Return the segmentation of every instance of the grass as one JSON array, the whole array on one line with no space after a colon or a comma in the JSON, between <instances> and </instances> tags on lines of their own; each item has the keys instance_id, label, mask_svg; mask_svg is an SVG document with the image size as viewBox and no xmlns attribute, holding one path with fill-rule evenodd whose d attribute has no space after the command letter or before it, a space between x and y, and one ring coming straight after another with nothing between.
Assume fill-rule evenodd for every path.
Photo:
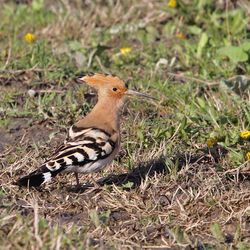
<instances>
[{"instance_id":1,"label":"grass","mask_svg":"<svg viewBox=\"0 0 250 250\"><path fill-rule=\"evenodd\" d=\"M250 128L249 88L250 58L249 7L246 1L213 1L207 0L177 1L177 8L168 8L168 1L140 1L136 0L95 2L69 1L4 1L0 13L1 20L0 27L0 89L0 146L1 150L0 195L0 249L138 249L142 248L199 249L249 249L249 198L249 163L245 154L250 151L249 141L240 138L240 132ZM100 185L99 189L92 188L88 176L81 176L82 190L74 190L74 177L70 175L59 176L56 180L39 190L20 189L13 185L13 181L37 168L66 135L67 128L90 110L96 100L95 92L77 83L76 78L86 72L102 72L115 74L128 82L131 88L139 89L156 97L158 101L148 103L130 99L123 111L122 134L122 149L114 163L102 172L92 175ZM23 38L28 31L36 35L36 41L28 44ZM129 53L121 53L120 48L132 48Z\"/></svg>"}]
</instances>

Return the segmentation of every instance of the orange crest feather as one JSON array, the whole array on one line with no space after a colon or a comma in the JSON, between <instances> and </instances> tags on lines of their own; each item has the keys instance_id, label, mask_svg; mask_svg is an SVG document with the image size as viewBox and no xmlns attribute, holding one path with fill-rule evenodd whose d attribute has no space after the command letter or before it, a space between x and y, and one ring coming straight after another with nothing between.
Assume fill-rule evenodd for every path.
<instances>
[{"instance_id":1,"label":"orange crest feather","mask_svg":"<svg viewBox=\"0 0 250 250\"><path fill-rule=\"evenodd\" d=\"M92 85L98 85L110 83L116 83L124 85L124 82L119 78L115 76L109 75L105 75L98 73L95 74L90 76L88 75L83 77L82 80L86 82L87 84Z\"/></svg>"}]
</instances>

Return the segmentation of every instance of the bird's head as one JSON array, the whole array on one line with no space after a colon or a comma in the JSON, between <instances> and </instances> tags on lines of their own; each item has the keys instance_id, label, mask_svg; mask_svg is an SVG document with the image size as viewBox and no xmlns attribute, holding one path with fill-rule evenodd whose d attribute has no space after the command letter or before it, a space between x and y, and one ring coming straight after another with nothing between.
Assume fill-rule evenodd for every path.
<instances>
[{"instance_id":1,"label":"bird's head","mask_svg":"<svg viewBox=\"0 0 250 250\"><path fill-rule=\"evenodd\" d=\"M98 91L98 96L101 97L111 97L119 100L126 96L139 96L153 99L152 97L146 94L136 91L128 89L124 82L116 76L100 74L96 73L98 74L91 75L87 75L79 79L79 80L83 81L89 85L90 86L94 88Z\"/></svg>"}]
</instances>

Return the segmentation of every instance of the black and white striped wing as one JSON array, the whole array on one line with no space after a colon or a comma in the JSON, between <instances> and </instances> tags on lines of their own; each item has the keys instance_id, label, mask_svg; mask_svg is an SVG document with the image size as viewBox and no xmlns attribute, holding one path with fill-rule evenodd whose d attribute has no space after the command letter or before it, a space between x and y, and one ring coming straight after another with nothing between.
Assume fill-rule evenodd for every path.
<instances>
[{"instance_id":1,"label":"black and white striped wing","mask_svg":"<svg viewBox=\"0 0 250 250\"><path fill-rule=\"evenodd\" d=\"M69 131L69 138L66 140L64 145L60 147L57 151L44 165L51 171L60 172L64 170L67 171L72 171L81 172L80 170L81 167L87 170L83 172L93 172L88 170L85 168L99 161L104 160L110 156L114 150L116 143L111 139L111 135L103 130L96 128L85 128L78 131L74 133L72 127L71 127ZM79 168L77 171L76 168Z\"/></svg>"},{"instance_id":2,"label":"black and white striped wing","mask_svg":"<svg viewBox=\"0 0 250 250\"><path fill-rule=\"evenodd\" d=\"M110 134L103 130L95 128L87 128L81 129L77 128L77 132L74 132L73 127L69 132L69 137L61 147L52 155L50 159L43 164L40 168L34 171L28 175L21 178L16 182L17 185L22 186L33 186L37 187L41 185L46 182L50 181L52 177L55 177L58 173L63 172L77 172L88 173L97 171L101 169L109 163L113 158L112 152L113 154L117 146L117 141L112 140Z\"/></svg>"}]
</instances>

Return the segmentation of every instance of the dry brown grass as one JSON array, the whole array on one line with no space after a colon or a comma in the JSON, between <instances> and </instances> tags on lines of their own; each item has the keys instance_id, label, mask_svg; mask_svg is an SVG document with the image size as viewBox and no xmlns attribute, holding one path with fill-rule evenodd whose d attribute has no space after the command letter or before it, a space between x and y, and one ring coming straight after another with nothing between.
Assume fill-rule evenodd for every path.
<instances>
[{"instance_id":1,"label":"dry brown grass","mask_svg":"<svg viewBox=\"0 0 250 250\"><path fill-rule=\"evenodd\" d=\"M210 50L202 59L195 59L196 50L189 49L200 40L192 33L190 40L180 41L175 38L176 31L186 32L191 25L199 25L205 30L212 26L208 17L198 13L196 20L184 9L169 11L164 1L95 1L45 1L45 8L53 13L52 20L30 21L22 22L23 16L15 22L19 29L14 32L13 26L0 34L4 41L3 68L0 72L0 126L0 249L200 249L250 249L249 163L238 157L243 143L236 145L235 134L248 127L247 116L250 98L223 91L217 88L223 75L243 74L248 67L242 64L236 70L228 61L220 63L225 69L212 66ZM39 189L21 189L12 184L16 179L36 169L62 140L68 127L80 116L86 113L94 101L93 95L86 92L86 88L77 85L74 78L83 71L111 71L126 79L132 79L131 84L158 97L160 102L147 104L136 102L124 109L122 150L114 163L103 172L92 176L101 187L94 188L88 175L81 176L82 188L75 190L75 178L71 175L59 176L51 183ZM41 41L46 40L46 44L39 47L41 55L21 43L19 38L11 40L11 35L18 36L33 29ZM113 57L126 40L133 48L134 58L115 63ZM87 63L80 67L74 63L76 51L71 51L69 41L78 42L80 53L85 56ZM223 141L208 151L205 140L214 132L222 134ZM225 4L232 10L245 1L239 1L235 4L219 0L210 10L220 12ZM136 40L134 34L141 31L149 36L149 41ZM163 57L175 63L157 68L157 62ZM29 97L26 92L31 89L37 90L35 97ZM148 29L156 28L157 36L152 38ZM31 56L40 58L39 62L31 62ZM18 1L13 2L24 2L30 6L32 1ZM221 117L229 122L220 124ZM106 53L96 53L100 49L104 49ZM161 46L168 49L162 54ZM216 79L204 79L210 75ZM169 22L172 26L164 31ZM212 111L212 119L207 110ZM199 104L205 102L206 108ZM226 138L230 143L226 147Z\"/></svg>"},{"instance_id":2,"label":"dry brown grass","mask_svg":"<svg viewBox=\"0 0 250 250\"><path fill-rule=\"evenodd\" d=\"M143 163L127 174L121 163L115 163L102 174L93 174L96 181L103 175L108 177L101 178L99 183L103 186L97 189L88 184L81 190L74 190L74 179L72 175L60 176L54 182L39 190L20 189L12 184L17 177L34 169L38 164L41 152L29 148L29 141L24 138L20 146L23 150L21 154L12 146L1 155L2 167L3 171L0 177L2 181L2 190L5 194L2 200L1 213L1 236L6 235L8 240L2 238L4 249L12 249L18 246L27 247L31 249L47 246L58 249L64 236L71 240L71 232L76 231L75 236L82 240L82 247L107 248L113 246L118 249L131 248L157 248L161 247L178 248L184 248L190 246L221 246L236 244L240 241L248 241L249 236L249 206L250 194L248 181L237 177L236 171L227 173L216 168L216 162L223 161L223 158L203 153L198 155L188 154L176 157L172 162L178 162L170 173L167 167L171 167L158 153L151 153L146 157L146 152L143 160L159 158L152 162ZM26 242L22 237L23 230L32 234L33 241ZM211 231L211 226L217 224L221 225L221 234L217 231ZM89 176L81 176L81 183L89 183ZM6 163L6 158L14 160L11 165ZM41 226L41 219L46 221L47 226ZM55 237L51 236L51 231L56 230ZM134 159L140 162L143 159ZM77 246L71 241L72 246ZM44 150L50 149L46 146Z\"/></svg>"}]
</instances>

